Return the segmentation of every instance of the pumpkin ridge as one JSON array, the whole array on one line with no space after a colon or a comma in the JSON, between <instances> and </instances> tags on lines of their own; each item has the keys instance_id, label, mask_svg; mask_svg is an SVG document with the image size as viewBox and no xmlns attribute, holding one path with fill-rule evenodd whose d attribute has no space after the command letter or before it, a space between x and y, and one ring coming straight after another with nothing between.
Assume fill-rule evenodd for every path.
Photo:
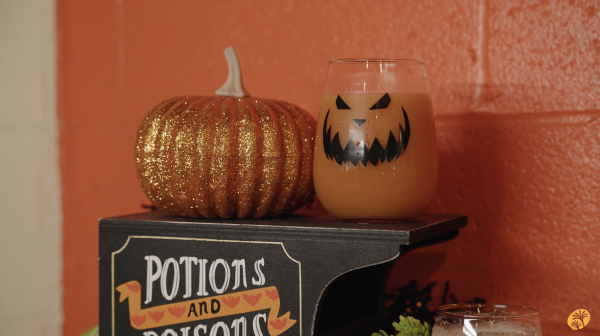
<instances>
[{"instance_id":1,"label":"pumpkin ridge","mask_svg":"<svg viewBox=\"0 0 600 336\"><path fill-rule=\"evenodd\" d=\"M189 169L189 178L181 180L183 185L184 183L188 201L184 200L186 204L189 212L193 214L194 217L202 216L201 211L203 205L200 201L200 186L199 182L203 179L199 178L202 174L201 165L197 162L199 161L198 148L198 134L202 125L201 120L206 102L210 100L210 97L199 97L188 109L186 117L190 124L190 132L186 135L189 139L189 147L185 149L187 153L190 164Z\"/></svg>"},{"instance_id":2,"label":"pumpkin ridge","mask_svg":"<svg viewBox=\"0 0 600 336\"><path fill-rule=\"evenodd\" d=\"M212 124L215 130L212 142L212 151L210 161L210 179L209 183L210 196L213 209L220 218L228 218L232 216L227 211L227 204L228 194L227 189L229 176L228 173L228 161L231 158L221 155L231 149L229 142L230 134L226 104L227 97L218 97L215 101L213 110L211 114L214 118Z\"/></svg>"},{"instance_id":3,"label":"pumpkin ridge","mask_svg":"<svg viewBox=\"0 0 600 336\"><path fill-rule=\"evenodd\" d=\"M281 150L280 145L282 141L279 128L277 115L259 99L255 98L250 101L257 112L262 128L263 142L261 148L260 157L261 165L257 167L259 179L258 183L259 188L257 209L254 216L257 217L272 216L271 211L273 199L276 195L277 188L280 178L279 179L280 166L279 162L281 154Z\"/></svg>"},{"instance_id":4,"label":"pumpkin ridge","mask_svg":"<svg viewBox=\"0 0 600 336\"><path fill-rule=\"evenodd\" d=\"M157 200L155 204L159 209L164 210L168 209L164 205L167 201L164 194L164 185L163 176L165 172L162 169L163 165L161 163L161 153L164 152L161 144L164 136L167 117L179 103L178 99L174 99L172 104L166 106L153 116L152 122L154 130L151 133L152 142L154 149L151 151L149 159L150 159L149 168L150 173L153 177L153 181L151 181L151 187Z\"/></svg>"},{"instance_id":5,"label":"pumpkin ridge","mask_svg":"<svg viewBox=\"0 0 600 336\"><path fill-rule=\"evenodd\" d=\"M211 175L210 164L212 156L211 148L213 144L209 142L214 139L213 121L212 110L215 104L209 104L213 97L207 97L208 104L201 106L197 116L198 129L194 135L195 139L195 148L194 152L195 158L195 162L194 166L196 174L194 180L194 184L195 194L198 199L196 203L197 210L200 215L207 218L213 218L217 216L211 197L210 186Z\"/></svg>"},{"instance_id":6,"label":"pumpkin ridge","mask_svg":"<svg viewBox=\"0 0 600 336\"><path fill-rule=\"evenodd\" d=\"M215 200L215 205L216 211L220 218L229 218L234 216L235 212L235 206L232 206L233 202L231 187L235 182L235 177L232 173L233 171L232 166L236 158L226 155L236 149L233 140L235 134L232 128L232 121L235 117L230 107L234 102L234 98L228 97L223 97L220 102L216 121L217 129L213 156L211 165L211 169L215 183L213 186L213 197Z\"/></svg>"},{"instance_id":7,"label":"pumpkin ridge","mask_svg":"<svg viewBox=\"0 0 600 336\"><path fill-rule=\"evenodd\" d=\"M305 146L303 139L310 138L310 134L306 134L306 124L303 118L296 113L289 113L292 112L296 112L287 106L291 104L285 104L279 101L275 101L272 103L277 105L285 111L291 118L294 124L295 133L294 134L296 138L296 161L292 167L298 171L296 171L293 191L289 200L282 212L287 213L294 211L298 208L298 199L303 197L303 185L306 177L302 169L304 163L307 159L307 157L303 147Z\"/></svg>"},{"instance_id":8,"label":"pumpkin ridge","mask_svg":"<svg viewBox=\"0 0 600 336\"><path fill-rule=\"evenodd\" d=\"M212 100L214 101L206 106L206 114L205 118L206 122L203 123L205 127L203 137L204 141L198 145L204 149L202 149L205 154L200 155L205 163L204 167L206 174L203 187L206 193L206 200L207 206L205 211L202 215L208 218L213 218L218 217L217 205L218 201L214 198L215 192L214 190L219 176L215 174L214 168L216 155L215 154L215 146L218 129L215 127L218 113L219 114L221 97ZM217 180L215 183L215 177Z\"/></svg>"},{"instance_id":9,"label":"pumpkin ridge","mask_svg":"<svg viewBox=\"0 0 600 336\"><path fill-rule=\"evenodd\" d=\"M262 133L259 127L255 126L259 123L259 116L254 108L247 99L238 99L237 104L238 114L237 125L239 132L238 147L239 157L237 161L238 169L237 177L238 183L235 194L237 207L237 216L241 218L252 217L258 195L258 189L257 176L259 168L259 159L257 154L262 146Z\"/></svg>"},{"instance_id":10,"label":"pumpkin ridge","mask_svg":"<svg viewBox=\"0 0 600 336\"><path fill-rule=\"evenodd\" d=\"M170 168L173 172L169 182L171 192L170 194L173 200L173 203L177 205L182 213L188 215L188 212L185 206L180 204L179 200L181 199L182 193L180 189L181 172L179 168L180 157L181 153L180 144L178 140L180 136L181 124L185 117L187 109L189 108L189 98L182 99L184 109L176 113L176 116L170 138L170 145L172 149L170 164ZM185 192L183 192L183 196L185 196Z\"/></svg>"},{"instance_id":11,"label":"pumpkin ridge","mask_svg":"<svg viewBox=\"0 0 600 336\"><path fill-rule=\"evenodd\" d=\"M155 189L154 183L156 176L155 170L152 169L152 157L157 149L155 142L156 136L151 136L157 134L156 129L161 123L155 122L156 114L163 112L166 106L171 106L176 103L175 98L171 98L164 101L152 108L144 117L138 129L136 143L134 163L135 163L138 177L141 187L144 192L153 204L156 204L157 199L151 191ZM156 131L151 132L152 128Z\"/></svg>"},{"instance_id":12,"label":"pumpkin ridge","mask_svg":"<svg viewBox=\"0 0 600 336\"><path fill-rule=\"evenodd\" d=\"M196 148L196 143L197 137L193 136L198 132L199 124L196 119L198 114L198 107L208 99L204 97L193 96L188 98L188 105L185 111L179 117L179 124L175 138L175 155L173 161L173 165L174 171L178 172L175 177L173 184L173 188L177 200L186 216L198 216L199 214L196 203L197 196L195 188L197 179L195 174Z\"/></svg>"},{"instance_id":13,"label":"pumpkin ridge","mask_svg":"<svg viewBox=\"0 0 600 336\"><path fill-rule=\"evenodd\" d=\"M159 147L164 149L159 153L158 168L157 172L161 175L162 187L161 192L163 200L163 205L168 211L178 213L184 212L182 207L179 206L175 193L174 184L176 177L174 163L175 153L175 139L177 132L180 117L182 113L187 107L187 97L181 97L177 104L173 105L169 111L164 116L162 120L164 127L159 140Z\"/></svg>"},{"instance_id":14,"label":"pumpkin ridge","mask_svg":"<svg viewBox=\"0 0 600 336\"><path fill-rule=\"evenodd\" d=\"M298 111L307 124L306 128L307 136L303 150L306 158L301 169L303 176L302 181L305 181L302 191L299 195L303 195L299 199L299 203L298 207L301 206L311 199L315 193L313 182L312 167L313 169L313 158L315 139L316 121L305 111L293 105L292 108Z\"/></svg>"},{"instance_id":15,"label":"pumpkin ridge","mask_svg":"<svg viewBox=\"0 0 600 336\"><path fill-rule=\"evenodd\" d=\"M265 100L264 103L268 105L278 116L280 123L281 132L283 139L282 151L284 154L281 159L281 164L283 165L281 181L278 185L280 191L278 199L273 210L273 214L281 214L288 206L293 199L296 191L300 176L299 170L296 168L300 166L302 159L300 148L301 145L298 136L300 133L295 120L286 109L276 103Z\"/></svg>"},{"instance_id":16,"label":"pumpkin ridge","mask_svg":"<svg viewBox=\"0 0 600 336\"><path fill-rule=\"evenodd\" d=\"M291 202L290 207L283 211L288 212L295 211L305 203L314 194L314 190L312 178L312 169L313 161L314 141L315 135L313 130L316 128L316 122L306 111L292 104L280 101L274 101L278 104L282 105L295 113L289 113L294 117L300 131L298 135L301 146L301 153L302 161L299 169L300 171L299 185L297 187L294 198ZM300 140L305 139L305 141Z\"/></svg>"},{"instance_id":17,"label":"pumpkin ridge","mask_svg":"<svg viewBox=\"0 0 600 336\"><path fill-rule=\"evenodd\" d=\"M264 112L259 109L256 104L258 102L255 98L245 99L245 101L252 113L254 124L262 126L256 128L257 134L257 138L259 141L256 148L256 165L252 167L253 171L254 189L254 210L251 217L258 218L265 216L264 205L263 184L264 178L263 176L265 168L265 141L266 143L265 128L262 127L263 121L263 116Z\"/></svg>"},{"instance_id":18,"label":"pumpkin ridge","mask_svg":"<svg viewBox=\"0 0 600 336\"><path fill-rule=\"evenodd\" d=\"M274 170L276 180L272 182L274 186L272 190L273 194L267 216L272 217L277 215L284 209L283 202L286 202L284 189L286 185L285 180L288 157L286 149L288 142L294 140L289 138L289 122L286 118L285 112L273 106L265 99L260 99L261 103L265 106L270 113L276 116L272 120L277 138L277 150L279 154L276 158L273 158L274 164L279 168Z\"/></svg>"},{"instance_id":19,"label":"pumpkin ridge","mask_svg":"<svg viewBox=\"0 0 600 336\"><path fill-rule=\"evenodd\" d=\"M251 190L252 207L248 213L248 217L255 217L253 218L261 217L259 213L259 206L262 200L261 181L262 170L264 165L263 151L265 138L264 135L264 130L258 125L261 125L261 116L255 105L253 104L254 98L249 98L247 99L242 99L243 104L245 105L250 113L252 124L254 127L256 143L254 147L255 152L253 158L248 161L254 163L248 170L252 183Z\"/></svg>"},{"instance_id":20,"label":"pumpkin ridge","mask_svg":"<svg viewBox=\"0 0 600 336\"><path fill-rule=\"evenodd\" d=\"M228 197L227 204L232 217L237 217L238 212L237 201L237 189L239 185L239 177L236 168L238 165L240 154L238 125L239 115L239 111L237 108L237 98L231 97L227 99L227 109L230 111L229 116L229 131L230 129L229 139L231 151L235 155L229 159L227 172L228 176L228 185L227 187Z\"/></svg>"}]
</instances>

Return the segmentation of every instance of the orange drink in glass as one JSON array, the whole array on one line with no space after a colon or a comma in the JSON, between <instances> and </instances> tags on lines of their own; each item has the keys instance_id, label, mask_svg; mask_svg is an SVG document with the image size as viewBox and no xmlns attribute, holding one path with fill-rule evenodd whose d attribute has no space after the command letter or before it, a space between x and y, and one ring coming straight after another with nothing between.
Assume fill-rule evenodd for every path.
<instances>
[{"instance_id":1,"label":"orange drink in glass","mask_svg":"<svg viewBox=\"0 0 600 336\"><path fill-rule=\"evenodd\" d=\"M408 221L423 213L428 206L435 192L438 168L435 130L430 97L424 65L421 61L401 60L357 60L334 60L330 62L329 74L318 119L313 171L315 188L319 199L326 210L339 219L351 221L382 222Z\"/></svg>"}]
</instances>

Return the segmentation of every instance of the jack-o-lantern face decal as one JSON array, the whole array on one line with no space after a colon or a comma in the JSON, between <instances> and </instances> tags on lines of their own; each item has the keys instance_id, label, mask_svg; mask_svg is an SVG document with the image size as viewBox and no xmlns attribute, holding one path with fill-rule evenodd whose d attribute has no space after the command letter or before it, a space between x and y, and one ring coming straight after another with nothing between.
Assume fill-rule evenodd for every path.
<instances>
[{"instance_id":1,"label":"jack-o-lantern face decal","mask_svg":"<svg viewBox=\"0 0 600 336\"><path fill-rule=\"evenodd\" d=\"M349 127L358 127L355 131L351 132L347 143L343 149L341 144L339 131L336 131L335 135L331 138L332 127L337 125L328 125L329 114L332 109L329 109L324 120L323 131L323 143L325 154L328 159L333 160L340 165L351 163L356 167L360 161L365 168L368 163L375 166L386 161L390 162L400 156L405 152L409 142L410 134L410 126L408 117L404 109L401 105L405 128L398 122L399 133L397 141L391 129L387 135L387 142L384 148L381 141L375 136L370 145L364 132L360 132L361 128L366 128L367 115L369 111L386 109L390 106L391 98L387 92L367 111L352 111L351 107L338 95L336 101L336 106L339 113L351 113L350 116L353 122ZM357 136L362 134L362 139L352 139L352 135ZM400 112L389 111L391 114Z\"/></svg>"}]
</instances>

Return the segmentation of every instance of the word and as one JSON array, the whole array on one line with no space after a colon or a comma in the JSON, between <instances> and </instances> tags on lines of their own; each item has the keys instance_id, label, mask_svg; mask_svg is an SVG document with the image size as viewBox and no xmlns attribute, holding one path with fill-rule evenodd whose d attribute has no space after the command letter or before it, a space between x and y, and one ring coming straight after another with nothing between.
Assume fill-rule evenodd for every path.
<instances>
[{"instance_id":1,"label":"word and","mask_svg":"<svg viewBox=\"0 0 600 336\"><path fill-rule=\"evenodd\" d=\"M275 286L255 288L233 293L217 295L201 299L194 299L155 306L142 309L142 285L137 281L133 280L115 287L119 294L119 301L129 300L129 316L132 328L157 332L152 329L185 323L199 323L204 320L212 320L216 322L223 322L215 319L236 315L241 324L244 320L239 320L241 314L254 313L255 317L268 310L268 314L265 318L269 335L277 336L284 332L296 323L296 320L290 318L290 311L279 316L280 301L279 292ZM185 331L186 327L194 324L189 324L181 328ZM248 314L242 317L248 318ZM199 327L198 332L203 328Z\"/></svg>"}]
</instances>

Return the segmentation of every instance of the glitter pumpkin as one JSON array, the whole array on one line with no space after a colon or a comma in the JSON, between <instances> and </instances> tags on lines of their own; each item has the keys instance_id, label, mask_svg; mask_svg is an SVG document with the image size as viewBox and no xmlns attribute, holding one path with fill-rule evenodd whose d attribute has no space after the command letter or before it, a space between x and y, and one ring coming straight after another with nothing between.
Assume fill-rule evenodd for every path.
<instances>
[{"instance_id":1,"label":"glitter pumpkin","mask_svg":"<svg viewBox=\"0 0 600 336\"><path fill-rule=\"evenodd\" d=\"M225 52L229 68L229 76L225 85L217 91L217 96L206 97L196 96L186 96L171 98L159 104L148 112L139 126L135 149L135 163L138 179L144 192L156 208L183 216L213 218L250 218L271 217L292 212L306 203L314 193L312 177L312 159L316 124L314 119L304 110L292 104L280 101L250 97L243 87L237 57L231 46Z\"/></svg>"}]
</instances>

